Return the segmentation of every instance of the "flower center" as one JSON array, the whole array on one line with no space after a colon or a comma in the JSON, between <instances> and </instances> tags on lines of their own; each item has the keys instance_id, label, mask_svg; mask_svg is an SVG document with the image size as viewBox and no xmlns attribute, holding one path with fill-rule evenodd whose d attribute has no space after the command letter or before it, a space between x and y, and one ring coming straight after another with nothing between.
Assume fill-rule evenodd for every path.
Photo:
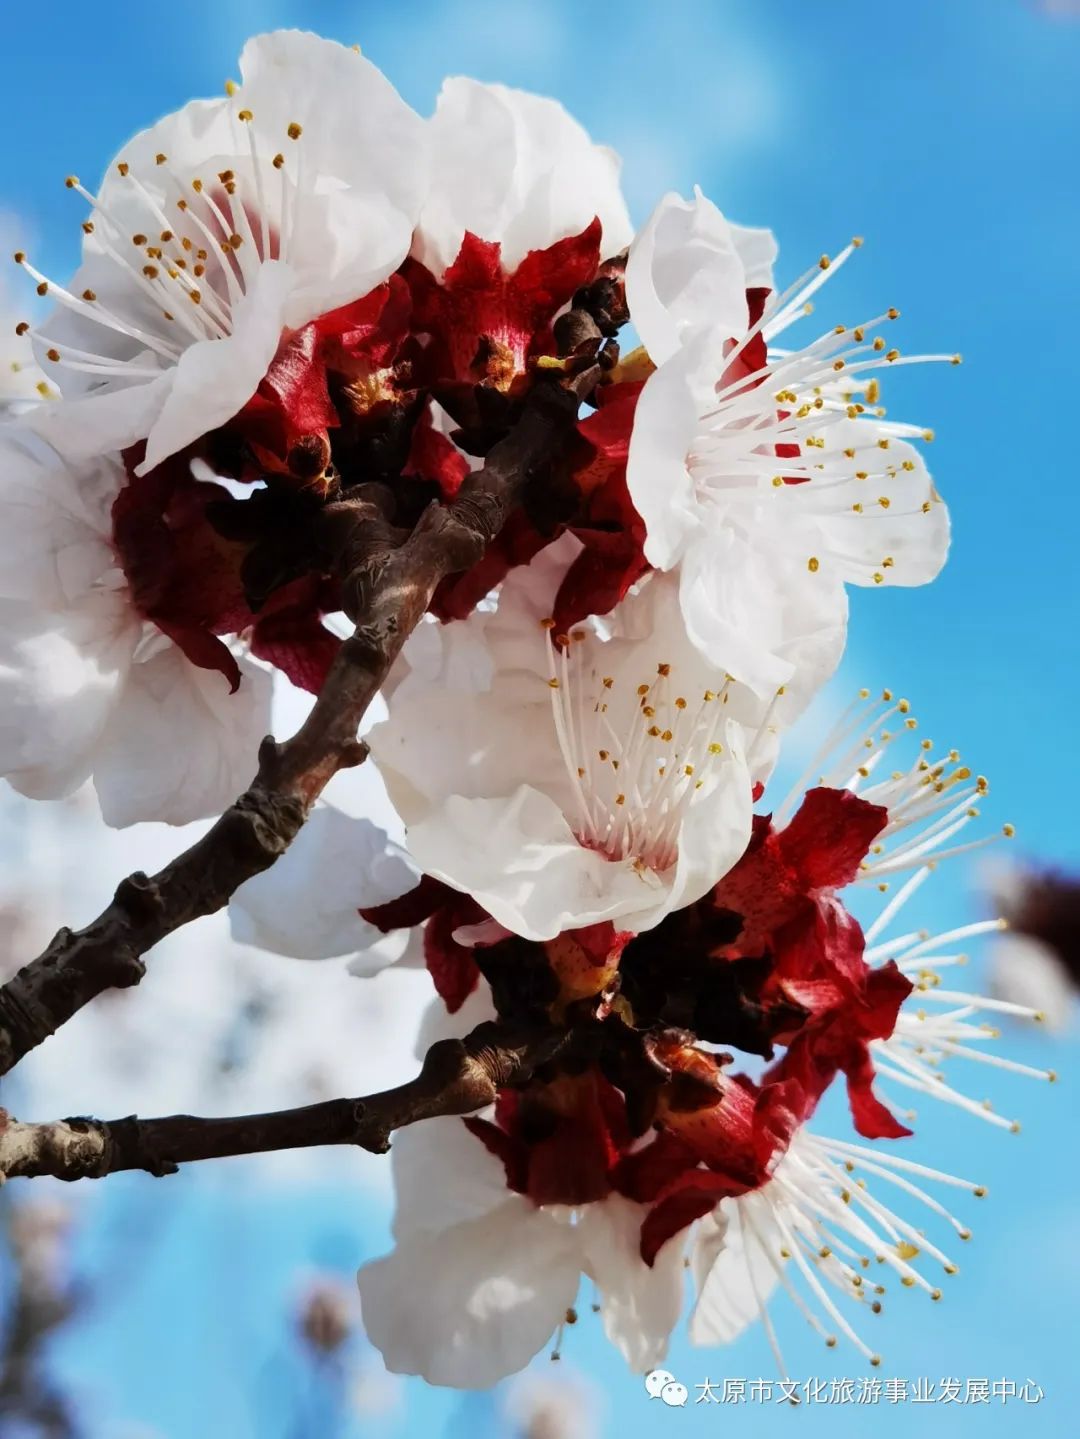
<instances>
[{"instance_id":1,"label":"flower center","mask_svg":"<svg viewBox=\"0 0 1080 1439\"><path fill-rule=\"evenodd\" d=\"M876 371L905 364L935 362L960 363L960 356L944 354L904 356L873 329L900 316L895 308L855 326L839 324L802 349L778 349L770 343L796 320L814 309L809 298L863 243L856 239L833 260L825 256L776 300L727 355L714 402L700 417L699 430L686 461L700 504L723 504L729 524L750 523L754 510L774 495L777 503L797 504L800 522L791 535L792 544L806 543L806 522L816 515L854 514L868 521L885 517L892 504L887 488L903 469L915 469L910 457L894 464L889 453L892 438L933 440L933 433L918 426L885 422ZM860 564L862 557L826 547L815 537L813 553L802 557L811 573L818 573L823 563ZM828 433L838 423L863 417L873 420L862 440L841 446ZM771 344L764 365L748 370L749 354L765 340ZM883 554L873 580L881 584L895 557ZM866 495L850 501L850 481L866 482ZM932 502L925 501L921 510L928 514Z\"/></svg>"},{"instance_id":2,"label":"flower center","mask_svg":"<svg viewBox=\"0 0 1080 1439\"><path fill-rule=\"evenodd\" d=\"M879 1313L886 1286L871 1282L866 1272L873 1262L894 1273L904 1288L920 1287L935 1301L942 1295L911 1262L922 1254L939 1262L947 1275L955 1274L958 1266L924 1234L873 1195L857 1171L896 1188L940 1217L964 1240L971 1233L947 1208L913 1181L918 1178L967 1190L979 1198L986 1192L982 1187L895 1155L799 1132L770 1181L760 1189L731 1202L730 1218L742 1240L751 1285L760 1285L754 1270L770 1269L804 1318L833 1347L837 1341L821 1318L822 1313L875 1367L882 1361L860 1338L835 1303L826 1284ZM766 1319L768 1337L782 1373L785 1368L771 1323ZM809 1292L809 1304L793 1281L797 1273ZM758 1307L764 1312L764 1296L758 1295Z\"/></svg>"},{"instance_id":3,"label":"flower center","mask_svg":"<svg viewBox=\"0 0 1080 1439\"><path fill-rule=\"evenodd\" d=\"M727 677L718 690L682 693L671 663L659 661L652 676L639 678L607 673L598 665L597 642L585 631L552 637L553 621L544 621L553 720L572 795L571 826L581 843L617 861L631 858L642 867L661 874L677 860L680 827L697 793L705 786L711 766L726 752L717 737L722 725L731 682Z\"/></svg>"},{"instance_id":4,"label":"flower center","mask_svg":"<svg viewBox=\"0 0 1080 1439\"><path fill-rule=\"evenodd\" d=\"M114 376L150 378L175 363L190 344L232 334L233 314L265 260L287 260L297 219L301 172L300 125L287 126L291 166L283 150L271 155L260 149L252 112L241 108L232 118L235 152L232 165L208 177L181 175L163 152L156 155L152 183L125 160L116 165L119 181L108 198L91 194L73 174L65 184L88 202L92 215L81 224L85 234L94 236L98 250L112 260L129 288L103 300L89 287L77 294L51 281L19 250L14 259L36 282L38 295L51 295L61 307L156 356L158 363L117 358L104 334L102 353L76 347L37 331L35 337L50 362L106 380ZM17 333L27 334L31 327L24 322Z\"/></svg>"}]
</instances>

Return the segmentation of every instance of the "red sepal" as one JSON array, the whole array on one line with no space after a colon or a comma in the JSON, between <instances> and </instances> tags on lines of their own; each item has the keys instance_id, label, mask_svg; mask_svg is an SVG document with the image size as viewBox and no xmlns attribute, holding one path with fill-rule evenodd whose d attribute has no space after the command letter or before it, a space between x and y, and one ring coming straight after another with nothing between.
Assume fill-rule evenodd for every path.
<instances>
[{"instance_id":1,"label":"red sepal","mask_svg":"<svg viewBox=\"0 0 1080 1439\"><path fill-rule=\"evenodd\" d=\"M505 390L525 368L530 355L540 348L550 349L550 323L575 292L595 276L600 260L601 222L596 218L582 233L559 241L544 250L530 252L511 275L502 266L500 245L466 231L457 257L439 281L418 260L406 259L401 271L412 291L415 330L432 336L427 358L431 370L430 381L487 381Z\"/></svg>"},{"instance_id":2,"label":"red sepal","mask_svg":"<svg viewBox=\"0 0 1080 1439\"><path fill-rule=\"evenodd\" d=\"M323 437L341 421L330 393L329 373L352 378L388 364L407 334L410 303L408 288L399 276L394 276L364 297L315 320L299 330L286 333L269 368L253 396L226 429L245 440L263 471L290 473L290 455L298 444Z\"/></svg>"},{"instance_id":3,"label":"red sepal","mask_svg":"<svg viewBox=\"0 0 1080 1439\"><path fill-rule=\"evenodd\" d=\"M327 629L321 621L317 579L304 577L274 592L255 619L250 639L251 654L281 670L294 685L316 695L320 693L328 672L342 645L342 640Z\"/></svg>"},{"instance_id":4,"label":"red sepal","mask_svg":"<svg viewBox=\"0 0 1080 1439\"><path fill-rule=\"evenodd\" d=\"M451 1014L457 1012L476 987L480 974L472 949L457 942L453 937L453 931L462 925L477 923L487 916L471 897L456 893L431 915L424 928L423 939L424 958L436 990Z\"/></svg>"},{"instance_id":5,"label":"red sepal","mask_svg":"<svg viewBox=\"0 0 1080 1439\"><path fill-rule=\"evenodd\" d=\"M698 1219L711 1212L723 1198L739 1196L747 1192L750 1186L736 1178L706 1169L696 1169L679 1176L648 1213L641 1227L640 1251L643 1261L651 1268L663 1244Z\"/></svg>"},{"instance_id":6,"label":"red sepal","mask_svg":"<svg viewBox=\"0 0 1080 1439\"><path fill-rule=\"evenodd\" d=\"M528 1149L522 1142L497 1124L485 1119L471 1116L464 1118L464 1124L504 1166L508 1188L521 1194L527 1193L528 1177Z\"/></svg>"},{"instance_id":7,"label":"red sepal","mask_svg":"<svg viewBox=\"0 0 1080 1439\"><path fill-rule=\"evenodd\" d=\"M876 838L888 823L888 809L869 803L848 790L821 787L809 790L789 823L778 835L778 843L784 862L794 870L805 890L843 887L855 880L860 865Z\"/></svg>"},{"instance_id":8,"label":"red sepal","mask_svg":"<svg viewBox=\"0 0 1080 1439\"><path fill-rule=\"evenodd\" d=\"M422 923L457 892L440 880L425 874L420 879L414 888L397 898L380 905L362 908L358 911L361 917L384 933L403 928L410 928Z\"/></svg>"},{"instance_id":9,"label":"red sepal","mask_svg":"<svg viewBox=\"0 0 1080 1439\"><path fill-rule=\"evenodd\" d=\"M410 452L402 474L416 477L436 483L443 501L453 499L470 469L468 459L445 434L434 427L429 406L425 408L413 431Z\"/></svg>"}]
</instances>

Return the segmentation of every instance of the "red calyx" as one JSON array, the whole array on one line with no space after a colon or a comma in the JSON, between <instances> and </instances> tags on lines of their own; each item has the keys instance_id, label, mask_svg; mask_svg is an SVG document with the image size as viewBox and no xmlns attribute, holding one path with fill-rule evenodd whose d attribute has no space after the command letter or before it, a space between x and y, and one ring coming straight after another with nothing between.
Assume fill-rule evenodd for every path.
<instances>
[{"instance_id":1,"label":"red calyx","mask_svg":"<svg viewBox=\"0 0 1080 1439\"><path fill-rule=\"evenodd\" d=\"M490 917L475 901L440 881L425 874L414 889L399 898L382 905L360 909L360 916L384 932L424 924L423 951L426 964L437 992L452 1014L458 1010L475 988L480 976L473 950L454 940L454 931L464 926L481 923Z\"/></svg>"},{"instance_id":2,"label":"red calyx","mask_svg":"<svg viewBox=\"0 0 1080 1439\"><path fill-rule=\"evenodd\" d=\"M613 1190L612 1175L631 1140L622 1095L595 1070L579 1075L558 1077L549 1084L534 1084L522 1092L504 1091L500 1094L494 1122L468 1117L465 1125L504 1163L509 1187L533 1200L534 1204L582 1204L603 1199Z\"/></svg>"},{"instance_id":3,"label":"red calyx","mask_svg":"<svg viewBox=\"0 0 1080 1439\"><path fill-rule=\"evenodd\" d=\"M361 380L391 364L408 333L411 300L406 284L397 275L366 296L284 335L275 356L255 394L225 429L231 437L242 439L259 466L252 479L263 473L287 474L304 483L319 478L331 459L328 432L340 426L341 420L335 391L345 384Z\"/></svg>"},{"instance_id":4,"label":"red calyx","mask_svg":"<svg viewBox=\"0 0 1080 1439\"><path fill-rule=\"evenodd\" d=\"M543 250L531 251L511 274L502 267L501 246L466 232L457 258L439 280L420 262L409 258L401 269L413 295L415 331L432 337L428 358L431 382L470 383L485 381L505 391L524 370L532 354L555 352L549 327L577 290L594 278L599 268L601 225L597 218L586 229Z\"/></svg>"}]
</instances>

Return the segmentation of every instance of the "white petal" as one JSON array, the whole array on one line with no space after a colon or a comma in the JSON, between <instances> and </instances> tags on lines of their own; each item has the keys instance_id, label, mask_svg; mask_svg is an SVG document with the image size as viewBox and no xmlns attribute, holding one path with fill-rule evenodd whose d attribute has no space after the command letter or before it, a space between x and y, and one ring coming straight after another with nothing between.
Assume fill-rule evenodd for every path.
<instances>
[{"instance_id":1,"label":"white petal","mask_svg":"<svg viewBox=\"0 0 1080 1439\"><path fill-rule=\"evenodd\" d=\"M453 1014L449 1013L440 997L433 999L422 1014L414 1051L416 1058L422 1061L432 1044L444 1038L462 1038L479 1025L497 1019L489 984L481 978L460 1009Z\"/></svg>"},{"instance_id":2,"label":"white petal","mask_svg":"<svg viewBox=\"0 0 1080 1439\"><path fill-rule=\"evenodd\" d=\"M691 540L704 531L710 519L698 495L687 461L705 402L699 388L699 375L708 369L708 357L715 354L715 342L710 335L700 335L677 352L648 378L637 403L630 441L627 470L629 494L646 527L645 554L651 564L664 571L677 565Z\"/></svg>"},{"instance_id":3,"label":"white petal","mask_svg":"<svg viewBox=\"0 0 1080 1439\"><path fill-rule=\"evenodd\" d=\"M503 1204L509 1196L503 1165L467 1127L461 1118L449 1116L424 1120L400 1130L393 1139L391 1163L397 1200L393 1225L394 1237L399 1240L424 1232L437 1233L469 1221L482 1218Z\"/></svg>"},{"instance_id":4,"label":"white petal","mask_svg":"<svg viewBox=\"0 0 1080 1439\"><path fill-rule=\"evenodd\" d=\"M11 423L0 430L0 595L60 613L81 604L92 588L112 572L119 574L111 543L111 506L124 480L124 470L117 461L105 460L91 466L69 467L36 433Z\"/></svg>"},{"instance_id":5,"label":"white petal","mask_svg":"<svg viewBox=\"0 0 1080 1439\"><path fill-rule=\"evenodd\" d=\"M430 1383L482 1389L523 1368L548 1341L576 1295L580 1276L577 1239L572 1227L533 1207L528 1200L514 1195L493 1212L440 1233L416 1233L403 1240L389 1256L362 1267L358 1275L365 1331L391 1372L420 1375Z\"/></svg>"},{"instance_id":6,"label":"white petal","mask_svg":"<svg viewBox=\"0 0 1080 1439\"><path fill-rule=\"evenodd\" d=\"M85 466L98 462L102 455L119 452L145 438L158 418L171 390L174 372L169 368L152 380L136 384L126 383L113 390L85 395L38 407L24 422L59 452L70 466ZM76 337L79 345L103 353L102 329L94 325L92 334L84 333ZM65 396L71 387L65 376Z\"/></svg>"},{"instance_id":7,"label":"white petal","mask_svg":"<svg viewBox=\"0 0 1080 1439\"><path fill-rule=\"evenodd\" d=\"M94 779L105 822L117 828L143 820L157 820L178 825L219 814L247 787L256 772L258 745L269 729L271 680L268 673L246 660L241 661L242 684L234 695L222 674L193 666L176 646L170 644L132 668L95 757Z\"/></svg>"},{"instance_id":8,"label":"white petal","mask_svg":"<svg viewBox=\"0 0 1080 1439\"><path fill-rule=\"evenodd\" d=\"M419 865L425 864L414 849L415 829L429 813L454 795L475 799L509 794L519 786L523 773L554 773L560 757L544 694L533 676L532 693L546 703L513 705L511 696L504 697L501 688L497 698L444 691L438 686L412 685L400 701L395 700L390 719L373 727L366 736L391 800L410 831L409 849Z\"/></svg>"},{"instance_id":9,"label":"white petal","mask_svg":"<svg viewBox=\"0 0 1080 1439\"><path fill-rule=\"evenodd\" d=\"M493 659L484 634L484 617L481 611L467 624L456 623L444 624L428 616L414 629L381 691L388 703L392 696L396 703L412 693L427 691L435 684L442 690L469 693L490 690L494 672Z\"/></svg>"},{"instance_id":10,"label":"white petal","mask_svg":"<svg viewBox=\"0 0 1080 1439\"><path fill-rule=\"evenodd\" d=\"M410 231L429 188L428 147L425 122L400 97L389 80L372 62L352 48L305 31L283 30L256 36L246 43L240 61L241 85L234 102L251 108L263 134L280 137L279 149L290 124L300 123L306 160L313 174L335 178L352 188L383 197L408 220Z\"/></svg>"},{"instance_id":11,"label":"white petal","mask_svg":"<svg viewBox=\"0 0 1080 1439\"><path fill-rule=\"evenodd\" d=\"M631 318L653 362L660 365L677 352L688 331L708 327L730 338L742 337L748 326L745 272L730 226L716 206L698 191L689 203L673 192L664 197L631 245L626 272L626 289Z\"/></svg>"},{"instance_id":12,"label":"white petal","mask_svg":"<svg viewBox=\"0 0 1080 1439\"><path fill-rule=\"evenodd\" d=\"M778 246L772 231L766 228L747 227L730 222L730 232L744 269L744 280L747 288L762 288L771 290L775 288L773 269L778 253Z\"/></svg>"},{"instance_id":13,"label":"white petal","mask_svg":"<svg viewBox=\"0 0 1080 1439\"><path fill-rule=\"evenodd\" d=\"M409 930L380 935L370 942L370 947L359 951L346 965L347 973L362 980L374 978L389 968L419 970L426 968L423 946L422 930L417 926Z\"/></svg>"},{"instance_id":14,"label":"white petal","mask_svg":"<svg viewBox=\"0 0 1080 1439\"><path fill-rule=\"evenodd\" d=\"M229 907L233 939L299 959L326 959L368 949L384 940L380 931L360 918L358 910L397 898L415 885L418 873L380 827L363 818L352 818L327 802L317 806L288 850L271 868L240 886ZM384 965L398 956L384 945L380 952Z\"/></svg>"},{"instance_id":15,"label":"white petal","mask_svg":"<svg viewBox=\"0 0 1080 1439\"><path fill-rule=\"evenodd\" d=\"M77 611L53 615L13 601L0 600L0 771L18 791L36 798L58 798L71 793L85 781L95 761L96 749L117 705L141 628L121 596L94 594Z\"/></svg>"},{"instance_id":16,"label":"white petal","mask_svg":"<svg viewBox=\"0 0 1080 1439\"><path fill-rule=\"evenodd\" d=\"M184 352L172 374L172 382L163 408L149 431L145 461L136 468L142 475L181 449L233 418L253 395L274 357L284 328L286 306L296 278L288 265L269 260L260 267L250 288L233 313L233 333L223 338L195 343Z\"/></svg>"},{"instance_id":17,"label":"white petal","mask_svg":"<svg viewBox=\"0 0 1080 1439\"><path fill-rule=\"evenodd\" d=\"M324 194L304 194L299 200L300 210L291 231L287 260L294 279L283 313L284 328L297 328L369 294L396 270L408 253L413 231L411 221L400 211L389 206L384 197L341 189Z\"/></svg>"},{"instance_id":18,"label":"white petal","mask_svg":"<svg viewBox=\"0 0 1080 1439\"><path fill-rule=\"evenodd\" d=\"M790 488L781 498L792 500L803 521L815 524L821 536L821 567L851 583L865 585L918 586L934 580L944 566L950 543L949 511L938 494L920 452L906 441L890 438L885 452L875 450L880 433L870 421L845 421L828 429L828 449L822 454L826 469L821 479ZM879 470L886 461L895 473L859 481L854 476L830 484L829 465L843 446L859 447L879 457L879 462L866 467Z\"/></svg>"},{"instance_id":19,"label":"white petal","mask_svg":"<svg viewBox=\"0 0 1080 1439\"><path fill-rule=\"evenodd\" d=\"M723 527L690 546L681 571L680 598L689 635L704 654L749 687L763 700L771 699L781 686L790 687L788 717L801 710L820 686L830 677L844 649L848 605L842 585L825 571L812 572L783 551L773 556L763 546L750 543L733 528Z\"/></svg>"},{"instance_id":20,"label":"white petal","mask_svg":"<svg viewBox=\"0 0 1080 1439\"><path fill-rule=\"evenodd\" d=\"M634 1372L643 1373L655 1368L666 1356L672 1329L678 1321L682 1307L684 1283L683 1251L685 1235L675 1235L662 1246L651 1268L640 1257L640 1231L647 1208L615 1193L604 1200L584 1207L578 1224L584 1251L584 1268L600 1289L602 1319L607 1337L619 1349Z\"/></svg>"},{"instance_id":21,"label":"white petal","mask_svg":"<svg viewBox=\"0 0 1080 1439\"><path fill-rule=\"evenodd\" d=\"M727 1227L717 1253L714 1235L705 1240L715 1257L699 1282L698 1298L690 1319L689 1331L693 1344L707 1346L730 1343L760 1317L762 1310L779 1282L770 1254L780 1263L781 1237L765 1206L750 1196L745 1200L723 1201L721 1207L727 1219ZM752 1229L745 1221L749 1205L753 1205Z\"/></svg>"},{"instance_id":22,"label":"white petal","mask_svg":"<svg viewBox=\"0 0 1080 1439\"><path fill-rule=\"evenodd\" d=\"M643 928L657 922L666 910L671 885L649 871L639 872L632 860L612 860L578 842L560 808L549 796L523 784L503 799L449 797L432 819L409 826L409 851L423 870L474 896L498 922L523 938L546 941L569 929L616 918L628 928Z\"/></svg>"},{"instance_id":23,"label":"white petal","mask_svg":"<svg viewBox=\"0 0 1080 1439\"><path fill-rule=\"evenodd\" d=\"M502 266L512 272L530 250L546 248L560 239L580 233L598 216L603 224L603 256L612 255L628 244L632 231L619 186L619 161L609 149L594 145L584 130L558 103L498 85L485 85L461 77L445 81L431 125L433 183L414 243L414 254L439 275L457 258L465 231L502 244Z\"/></svg>"},{"instance_id":24,"label":"white petal","mask_svg":"<svg viewBox=\"0 0 1080 1439\"><path fill-rule=\"evenodd\" d=\"M693 903L707 893L741 858L750 839L753 815L752 780L740 725L729 719L720 730L724 751L717 764L712 767L706 781L707 786L689 808L681 827L675 875L669 879L670 891L663 905L649 919L649 924L655 924L667 913Z\"/></svg>"}]
</instances>

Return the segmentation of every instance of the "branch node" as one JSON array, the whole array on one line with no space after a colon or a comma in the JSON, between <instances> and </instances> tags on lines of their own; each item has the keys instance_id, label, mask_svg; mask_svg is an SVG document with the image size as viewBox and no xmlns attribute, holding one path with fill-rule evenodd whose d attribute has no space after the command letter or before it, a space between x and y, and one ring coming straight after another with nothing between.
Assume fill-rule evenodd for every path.
<instances>
[{"instance_id":1,"label":"branch node","mask_svg":"<svg viewBox=\"0 0 1080 1439\"><path fill-rule=\"evenodd\" d=\"M273 735L266 735L260 743L258 753L258 781L263 784L271 783L279 768L282 748Z\"/></svg>"},{"instance_id":2,"label":"branch node","mask_svg":"<svg viewBox=\"0 0 1080 1439\"><path fill-rule=\"evenodd\" d=\"M140 870L121 880L115 891L114 901L134 923L140 925L158 920L164 903L157 883Z\"/></svg>"},{"instance_id":3,"label":"branch node","mask_svg":"<svg viewBox=\"0 0 1080 1439\"><path fill-rule=\"evenodd\" d=\"M369 755L369 748L365 741L358 740L350 744L343 745L339 758L339 768L343 769L356 767L364 763Z\"/></svg>"}]
</instances>

